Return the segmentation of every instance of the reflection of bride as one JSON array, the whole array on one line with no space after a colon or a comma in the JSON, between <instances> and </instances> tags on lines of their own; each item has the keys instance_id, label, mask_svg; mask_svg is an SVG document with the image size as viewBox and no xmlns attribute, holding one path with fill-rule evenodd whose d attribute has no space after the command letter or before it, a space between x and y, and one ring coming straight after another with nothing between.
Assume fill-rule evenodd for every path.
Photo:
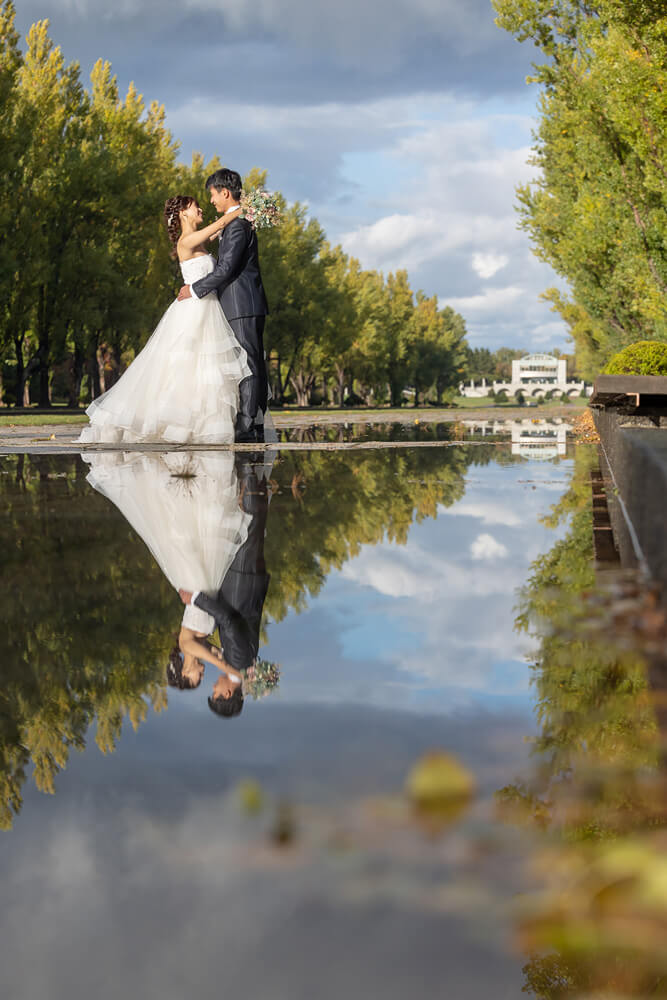
<instances>
[{"instance_id":1,"label":"reflection of bride","mask_svg":"<svg viewBox=\"0 0 667 1000\"><path fill-rule=\"evenodd\" d=\"M174 589L217 593L237 552L246 539L252 516L240 508L239 491L233 456L230 452L164 453L115 452L87 453L82 456L91 467L86 481L116 506L144 542ZM184 608L181 640L195 639L211 635L216 623L211 616L193 604ZM189 657L184 649L186 671L194 675L198 670L195 653ZM215 649L200 643L209 655L202 657L223 668ZM190 642L187 649L191 652L196 649Z\"/></svg>"}]
</instances>

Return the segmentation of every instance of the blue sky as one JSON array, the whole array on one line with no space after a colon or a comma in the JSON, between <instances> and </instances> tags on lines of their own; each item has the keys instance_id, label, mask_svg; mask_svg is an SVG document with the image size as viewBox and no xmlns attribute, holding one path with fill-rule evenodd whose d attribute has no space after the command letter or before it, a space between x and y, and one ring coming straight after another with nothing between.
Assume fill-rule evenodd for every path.
<instances>
[{"instance_id":1,"label":"blue sky","mask_svg":"<svg viewBox=\"0 0 667 1000\"><path fill-rule=\"evenodd\" d=\"M256 165L268 169L270 182L290 199L307 203L330 237L367 266L385 271L407 267L413 285L457 309L466 317L472 346L515 346L537 351L568 345L564 326L538 294L556 281L552 271L532 256L527 235L516 229L514 188L535 175L528 163L537 91L525 84L533 52L496 27L489 0L343 0L328 5L319 0L138 0L21 0L18 27L24 32L35 19L49 17L53 36L70 60L79 60L85 77L97 58L109 59L123 91L132 80L146 99L165 103L168 124L187 158L196 149L244 172Z\"/></svg>"}]
</instances>

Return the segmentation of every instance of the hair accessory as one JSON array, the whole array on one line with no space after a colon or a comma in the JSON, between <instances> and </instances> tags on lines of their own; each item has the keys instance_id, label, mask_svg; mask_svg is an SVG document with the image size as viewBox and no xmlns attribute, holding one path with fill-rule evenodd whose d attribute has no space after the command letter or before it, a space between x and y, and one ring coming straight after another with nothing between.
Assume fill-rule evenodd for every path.
<instances>
[{"instance_id":1,"label":"hair accessory","mask_svg":"<svg viewBox=\"0 0 667 1000\"><path fill-rule=\"evenodd\" d=\"M174 213L172 212L169 217L166 224L171 225L174 217Z\"/></svg>"}]
</instances>

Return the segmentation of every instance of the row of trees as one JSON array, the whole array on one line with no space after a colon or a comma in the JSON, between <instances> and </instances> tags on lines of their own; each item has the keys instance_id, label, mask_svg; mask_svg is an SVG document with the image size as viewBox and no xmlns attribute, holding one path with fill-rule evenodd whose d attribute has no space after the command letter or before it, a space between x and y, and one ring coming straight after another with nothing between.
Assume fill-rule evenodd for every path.
<instances>
[{"instance_id":1,"label":"row of trees","mask_svg":"<svg viewBox=\"0 0 667 1000\"><path fill-rule=\"evenodd\" d=\"M520 223L530 233L536 254L568 281L571 299L552 287L544 295L567 322L576 347L579 366L585 378L594 377L608 358L620 348L639 339L667 340L667 143L664 125L667 112L667 17L664 0L492 0L498 14L497 23L523 41L532 40L543 57L531 80L542 85L534 162L541 169L537 182L518 188Z\"/></svg>"},{"instance_id":2,"label":"row of trees","mask_svg":"<svg viewBox=\"0 0 667 1000\"><path fill-rule=\"evenodd\" d=\"M31 385L42 407L59 397L75 406L107 389L145 342L181 282L178 268L171 260L161 215L166 197L182 191L204 199L204 178L221 163L194 155L189 166L177 161L178 146L165 126L164 108L155 103L147 107L132 85L123 99L108 63L98 61L92 72L89 91L82 84L78 64L68 64L50 38L46 20L33 25L21 50L13 4L7 0L0 6L0 227L0 353L6 400L21 405L28 401ZM262 262L271 310L266 337L273 394L279 403L289 394L302 406L315 398L340 403L356 394L364 401L401 403L405 386L413 388L415 403L430 390L438 400L458 382L465 343L464 320L450 308L439 309L437 299L413 293L405 270L387 276L362 269L358 262L328 244L323 229L300 204L287 205L281 197L285 222L279 229L260 233ZM247 187L266 184L266 173L255 169L244 179Z\"/></svg>"}]
</instances>

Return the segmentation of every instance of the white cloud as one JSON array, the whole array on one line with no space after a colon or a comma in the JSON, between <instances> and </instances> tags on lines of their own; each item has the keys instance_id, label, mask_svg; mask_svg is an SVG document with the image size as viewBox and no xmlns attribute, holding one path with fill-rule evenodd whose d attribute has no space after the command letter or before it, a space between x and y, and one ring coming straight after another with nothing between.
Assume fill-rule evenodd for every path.
<instances>
[{"instance_id":1,"label":"white cloud","mask_svg":"<svg viewBox=\"0 0 667 1000\"><path fill-rule=\"evenodd\" d=\"M448 298L442 305L447 304L460 311L466 316L475 318L478 314L495 313L498 309L517 302L524 294L522 289L516 286L510 286L503 288L489 288L474 296Z\"/></svg>"},{"instance_id":2,"label":"white cloud","mask_svg":"<svg viewBox=\"0 0 667 1000\"><path fill-rule=\"evenodd\" d=\"M515 507L491 500L483 500L465 499L451 507L438 506L438 515L446 514L456 516L466 516L481 520L482 524L489 525L501 525L511 527L520 525L522 520Z\"/></svg>"},{"instance_id":3,"label":"white cloud","mask_svg":"<svg viewBox=\"0 0 667 1000\"><path fill-rule=\"evenodd\" d=\"M482 533L472 543L470 549L473 560L495 561L497 559L506 557L508 553L506 546L499 542L491 535L487 533Z\"/></svg>"},{"instance_id":4,"label":"white cloud","mask_svg":"<svg viewBox=\"0 0 667 1000\"><path fill-rule=\"evenodd\" d=\"M341 571L344 578L373 589L378 593L391 598L419 597L425 603L441 603L444 593L455 593L457 601L467 598L482 597L507 593L508 586L521 584L521 572L505 574L501 578L496 574L489 574L485 567L474 565L462 558L456 561L441 554L435 554L413 543L409 548L389 545L363 550L358 558L345 564Z\"/></svg>"},{"instance_id":5,"label":"white cloud","mask_svg":"<svg viewBox=\"0 0 667 1000\"><path fill-rule=\"evenodd\" d=\"M496 273L507 265L509 261L509 257L505 254L485 253L477 252L473 254L471 265L473 269L481 278L486 279L493 277Z\"/></svg>"},{"instance_id":6,"label":"white cloud","mask_svg":"<svg viewBox=\"0 0 667 1000\"><path fill-rule=\"evenodd\" d=\"M90 54L112 59L123 88L131 77L148 96L166 101L168 127L181 142L186 160L192 148L214 155L243 171L255 165L269 168L270 181L290 198L307 204L323 224L332 243L339 242L366 267L389 271L406 267L413 287L461 310L466 320L472 345L535 347L566 346L565 329L538 295L555 280L551 270L532 256L527 234L516 229L515 186L530 180L532 93L523 87L524 64L531 55L495 27L489 0L396 0L390 11L382 0L342 0L334 6L302 0L260 0L253 6L238 0L146 0L141 5L125 0L110 5L91 0L25 0L23 19L31 12L66 19L68 55L80 58L75 36L88 27ZM174 50L184 29L193 59L202 70L196 82L180 67ZM229 92L223 102L203 82L223 66L229 74ZM144 26L157 18L163 29L145 59L140 47ZM497 89L496 71L512 82L511 91ZM106 26L103 52L98 48L99 24ZM502 271L501 288L484 287ZM485 101L469 96L485 92ZM246 65L255 67L249 80Z\"/></svg>"}]
</instances>

